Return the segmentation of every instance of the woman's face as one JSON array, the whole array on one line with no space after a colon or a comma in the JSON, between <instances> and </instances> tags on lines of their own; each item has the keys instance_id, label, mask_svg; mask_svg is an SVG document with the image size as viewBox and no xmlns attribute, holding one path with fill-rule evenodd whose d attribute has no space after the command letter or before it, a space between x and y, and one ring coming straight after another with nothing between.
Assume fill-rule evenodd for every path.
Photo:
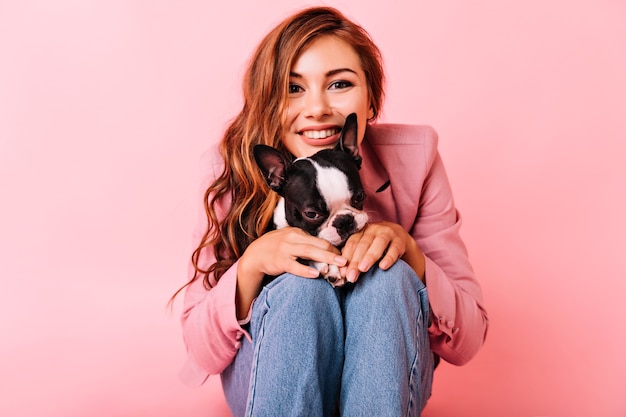
<instances>
[{"instance_id":1,"label":"woman's face","mask_svg":"<svg viewBox=\"0 0 626 417\"><path fill-rule=\"evenodd\" d=\"M357 114L359 144L363 139L368 118L374 116L370 104L367 81L359 58L353 48L346 42L335 36L323 36L313 41L295 61L290 73L287 114L283 142L288 151L297 157L308 157L323 148L332 148L339 138L341 129L347 116L353 112Z\"/></svg>"}]
</instances>

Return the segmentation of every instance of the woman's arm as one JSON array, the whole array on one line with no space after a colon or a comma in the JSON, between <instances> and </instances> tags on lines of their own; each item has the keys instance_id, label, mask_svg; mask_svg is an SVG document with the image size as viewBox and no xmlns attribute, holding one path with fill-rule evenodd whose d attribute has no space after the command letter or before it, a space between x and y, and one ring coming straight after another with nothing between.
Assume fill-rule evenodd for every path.
<instances>
[{"instance_id":1,"label":"woman's arm","mask_svg":"<svg viewBox=\"0 0 626 417\"><path fill-rule=\"evenodd\" d=\"M484 342L488 326L488 319L483 300L482 290L469 261L468 252L460 235L461 217L455 206L450 185L440 156L434 148L431 152L433 156L426 179L423 184L420 199L420 205L417 219L411 231L412 236L425 255L425 275L432 314L432 324L429 331L433 351L452 364L461 365L469 361L480 349Z\"/></svg>"},{"instance_id":2,"label":"woman's arm","mask_svg":"<svg viewBox=\"0 0 626 417\"><path fill-rule=\"evenodd\" d=\"M437 133L429 126L407 125L380 125L369 127L368 135L362 147L364 153L364 184L370 180L369 207L376 222L364 230L370 235L361 243L362 236L357 236L347 244L342 253L350 260L346 274L354 274L353 279L380 259L379 265L384 268L401 258L411 265L421 279L426 283L432 314L432 325L429 330L432 349L447 361L456 364L464 364L475 355L483 344L488 326L488 318L484 306L481 288L470 264L468 254L460 234L461 218L455 206L451 189L443 164L437 149ZM376 189L386 181L390 186L380 192ZM357 250L356 245L364 245Z\"/></svg>"}]
</instances>

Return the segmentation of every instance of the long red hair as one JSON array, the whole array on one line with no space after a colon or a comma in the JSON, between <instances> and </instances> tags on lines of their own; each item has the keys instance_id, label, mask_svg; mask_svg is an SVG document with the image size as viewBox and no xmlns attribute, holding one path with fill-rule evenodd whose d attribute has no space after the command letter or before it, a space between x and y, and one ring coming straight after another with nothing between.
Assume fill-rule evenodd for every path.
<instances>
[{"instance_id":1,"label":"long red hair","mask_svg":"<svg viewBox=\"0 0 626 417\"><path fill-rule=\"evenodd\" d=\"M266 185L254 160L252 149L255 144L264 144L282 149L283 122L287 104L290 69L303 50L315 39L321 36L336 36L351 45L359 57L368 85L370 102L374 116L370 121L374 121L380 112L383 100L384 73L381 53L368 34L362 27L348 19L336 9L328 7L313 7L299 12L286 19L265 36L257 48L251 59L243 81L243 108L227 129L219 146L219 151L225 163L224 171L207 189L204 195L204 206L208 221L208 227L191 258L196 272L188 284L201 277L207 289L222 276L225 271L235 263L251 242L268 230L278 197ZM201 251L213 249L217 260L207 268L202 268L199 262ZM226 197L231 198L231 205L224 217L218 218L217 209L219 202Z\"/></svg>"}]
</instances>

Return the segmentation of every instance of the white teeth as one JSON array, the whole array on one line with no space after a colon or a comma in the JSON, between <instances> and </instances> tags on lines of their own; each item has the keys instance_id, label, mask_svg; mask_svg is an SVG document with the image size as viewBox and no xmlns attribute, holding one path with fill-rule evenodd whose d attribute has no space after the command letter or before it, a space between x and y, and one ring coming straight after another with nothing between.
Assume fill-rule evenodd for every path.
<instances>
[{"instance_id":1,"label":"white teeth","mask_svg":"<svg viewBox=\"0 0 626 417\"><path fill-rule=\"evenodd\" d=\"M323 139L333 135L339 132L339 129L328 129L324 130L314 131L311 130L302 132L302 134L311 139Z\"/></svg>"}]
</instances>

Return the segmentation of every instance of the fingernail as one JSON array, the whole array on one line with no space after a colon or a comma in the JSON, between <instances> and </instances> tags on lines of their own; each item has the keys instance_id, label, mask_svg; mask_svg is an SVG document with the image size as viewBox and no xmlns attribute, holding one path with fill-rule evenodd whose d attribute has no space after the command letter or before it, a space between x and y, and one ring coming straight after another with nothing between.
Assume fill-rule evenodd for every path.
<instances>
[{"instance_id":1,"label":"fingernail","mask_svg":"<svg viewBox=\"0 0 626 417\"><path fill-rule=\"evenodd\" d=\"M341 256L336 256L335 259L335 263L339 266L343 266L347 264L348 260L345 258Z\"/></svg>"},{"instance_id":2,"label":"fingernail","mask_svg":"<svg viewBox=\"0 0 626 417\"><path fill-rule=\"evenodd\" d=\"M359 264L358 268L361 272L365 272L369 270L369 264L366 262L364 261Z\"/></svg>"},{"instance_id":3,"label":"fingernail","mask_svg":"<svg viewBox=\"0 0 626 417\"><path fill-rule=\"evenodd\" d=\"M349 271L346 278L349 282L353 283L356 281L357 273L356 271L352 269L352 270Z\"/></svg>"}]
</instances>

